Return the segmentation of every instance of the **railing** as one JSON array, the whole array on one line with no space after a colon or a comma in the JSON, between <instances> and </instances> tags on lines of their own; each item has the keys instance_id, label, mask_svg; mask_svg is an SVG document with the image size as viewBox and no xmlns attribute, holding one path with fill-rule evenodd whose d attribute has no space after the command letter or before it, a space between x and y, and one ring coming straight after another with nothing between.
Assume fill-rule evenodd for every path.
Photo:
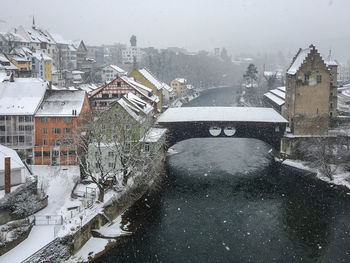
<instances>
[{"instance_id":1,"label":"railing","mask_svg":"<svg viewBox=\"0 0 350 263\"><path fill-rule=\"evenodd\" d=\"M34 218L34 224L38 226L39 225L62 225L63 223L63 217L60 215L35 215Z\"/></svg>"}]
</instances>

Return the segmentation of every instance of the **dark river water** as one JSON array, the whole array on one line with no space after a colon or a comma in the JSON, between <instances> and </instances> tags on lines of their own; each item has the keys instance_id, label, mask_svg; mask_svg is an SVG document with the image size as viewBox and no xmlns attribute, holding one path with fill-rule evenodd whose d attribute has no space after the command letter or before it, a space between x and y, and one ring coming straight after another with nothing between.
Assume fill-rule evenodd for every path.
<instances>
[{"instance_id":1,"label":"dark river water","mask_svg":"<svg viewBox=\"0 0 350 263\"><path fill-rule=\"evenodd\" d=\"M112 249L96 262L249 262L350 262L350 201L348 196L341 194L328 186L300 172L288 170L275 164L268 152L271 147L263 142L254 139L222 138L184 140L172 147L178 153L168 157L167 164L168 174L164 188L159 195L142 199L124 215L123 222L130 222L129 229L138 229L134 235L125 239L121 245ZM235 105L236 93L233 88L221 88L207 91L187 106L230 106Z\"/></svg>"}]
</instances>

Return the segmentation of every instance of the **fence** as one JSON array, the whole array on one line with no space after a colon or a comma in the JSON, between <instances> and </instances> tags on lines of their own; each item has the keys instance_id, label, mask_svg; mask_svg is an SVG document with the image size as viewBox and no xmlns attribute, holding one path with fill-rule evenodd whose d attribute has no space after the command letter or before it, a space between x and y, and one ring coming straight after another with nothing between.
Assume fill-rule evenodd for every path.
<instances>
[{"instance_id":1,"label":"fence","mask_svg":"<svg viewBox=\"0 0 350 263\"><path fill-rule=\"evenodd\" d=\"M35 215L34 217L34 221L35 225L62 225L63 223L63 217L60 215Z\"/></svg>"}]
</instances>

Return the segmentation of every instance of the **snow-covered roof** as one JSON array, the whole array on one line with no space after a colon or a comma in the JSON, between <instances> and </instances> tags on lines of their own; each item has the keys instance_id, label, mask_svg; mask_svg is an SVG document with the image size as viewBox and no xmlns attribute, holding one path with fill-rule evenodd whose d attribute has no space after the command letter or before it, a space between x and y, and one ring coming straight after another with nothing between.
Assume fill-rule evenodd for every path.
<instances>
[{"instance_id":1,"label":"snow-covered roof","mask_svg":"<svg viewBox=\"0 0 350 263\"><path fill-rule=\"evenodd\" d=\"M271 108L245 107L182 107L178 108L170 108L163 113L158 119L158 123L187 122L255 122L283 123L288 123L281 115Z\"/></svg>"},{"instance_id":2,"label":"snow-covered roof","mask_svg":"<svg viewBox=\"0 0 350 263\"><path fill-rule=\"evenodd\" d=\"M62 35L55 33L51 33L51 36L55 42L59 44L70 45L72 44L72 41L64 39Z\"/></svg>"},{"instance_id":3,"label":"snow-covered roof","mask_svg":"<svg viewBox=\"0 0 350 263\"><path fill-rule=\"evenodd\" d=\"M131 86L136 90L141 93L150 100L156 103L160 102L159 101L159 97L153 94L152 93L152 89L151 89L136 81L132 78L130 78L126 76L122 76L121 79L123 80ZM152 94L151 96L145 93Z\"/></svg>"},{"instance_id":4,"label":"snow-covered roof","mask_svg":"<svg viewBox=\"0 0 350 263\"><path fill-rule=\"evenodd\" d=\"M162 85L163 83L163 88L169 92L169 93L173 92L173 88L170 87L167 83L163 82Z\"/></svg>"},{"instance_id":5,"label":"snow-covered roof","mask_svg":"<svg viewBox=\"0 0 350 263\"><path fill-rule=\"evenodd\" d=\"M8 75L4 72L1 72L0 70L0 82L6 81L9 80L10 76L6 76Z\"/></svg>"},{"instance_id":6,"label":"snow-covered roof","mask_svg":"<svg viewBox=\"0 0 350 263\"><path fill-rule=\"evenodd\" d=\"M277 87L278 90L282 90L280 91L286 92L286 87L284 86L280 87Z\"/></svg>"},{"instance_id":7,"label":"snow-covered roof","mask_svg":"<svg viewBox=\"0 0 350 263\"><path fill-rule=\"evenodd\" d=\"M154 77L146 68L142 68L144 69L140 69L139 72L150 82L158 89L156 90L160 90L164 87L163 86L162 82L161 82Z\"/></svg>"},{"instance_id":8,"label":"snow-covered roof","mask_svg":"<svg viewBox=\"0 0 350 263\"><path fill-rule=\"evenodd\" d=\"M85 72L77 70L73 70L72 73L74 75L81 74L85 74Z\"/></svg>"},{"instance_id":9,"label":"snow-covered roof","mask_svg":"<svg viewBox=\"0 0 350 263\"><path fill-rule=\"evenodd\" d=\"M44 43L55 44L55 41L47 30L45 30L35 27L31 27L33 28L24 28L25 31L30 40L30 42L39 43Z\"/></svg>"},{"instance_id":10,"label":"snow-covered roof","mask_svg":"<svg viewBox=\"0 0 350 263\"><path fill-rule=\"evenodd\" d=\"M16 33L12 32L0 32L0 36L1 35L8 41L20 42L27 43L28 41L22 36Z\"/></svg>"},{"instance_id":11,"label":"snow-covered roof","mask_svg":"<svg viewBox=\"0 0 350 263\"><path fill-rule=\"evenodd\" d=\"M285 104L285 100L273 94L273 93L268 92L263 95L268 98L270 100L277 104L279 106L281 106Z\"/></svg>"},{"instance_id":12,"label":"snow-covered roof","mask_svg":"<svg viewBox=\"0 0 350 263\"><path fill-rule=\"evenodd\" d=\"M153 143L157 142L163 137L164 137L167 131L167 129L163 128L151 128L142 139L141 141L149 143Z\"/></svg>"},{"instance_id":13,"label":"snow-covered roof","mask_svg":"<svg viewBox=\"0 0 350 263\"><path fill-rule=\"evenodd\" d=\"M5 157L11 157L11 161L10 163L11 169L20 169L25 167L23 163L15 150L11 149L0 144L0 171L4 171L5 169Z\"/></svg>"},{"instance_id":14,"label":"snow-covered roof","mask_svg":"<svg viewBox=\"0 0 350 263\"><path fill-rule=\"evenodd\" d=\"M17 68L7 57L0 53L0 69L9 70L16 70Z\"/></svg>"},{"instance_id":15,"label":"snow-covered roof","mask_svg":"<svg viewBox=\"0 0 350 263\"><path fill-rule=\"evenodd\" d=\"M127 94L123 96L132 103L138 108L145 114L148 115L151 111L152 113L153 108L152 106L137 96L130 92L130 93Z\"/></svg>"},{"instance_id":16,"label":"snow-covered roof","mask_svg":"<svg viewBox=\"0 0 350 263\"><path fill-rule=\"evenodd\" d=\"M118 73L124 75L128 74L127 73L126 71L115 65L109 65L109 67L110 67Z\"/></svg>"},{"instance_id":17,"label":"snow-covered roof","mask_svg":"<svg viewBox=\"0 0 350 263\"><path fill-rule=\"evenodd\" d=\"M18 78L13 82L4 82L0 83L0 115L34 115L41 102L44 97L47 86L47 83L42 80L38 78Z\"/></svg>"},{"instance_id":18,"label":"snow-covered roof","mask_svg":"<svg viewBox=\"0 0 350 263\"><path fill-rule=\"evenodd\" d=\"M46 94L44 99L35 115L37 117L43 117L47 116L54 117L74 117L79 116L82 109L85 97L85 91L79 90L49 90Z\"/></svg>"},{"instance_id":19,"label":"snow-covered roof","mask_svg":"<svg viewBox=\"0 0 350 263\"><path fill-rule=\"evenodd\" d=\"M184 78L176 78L175 80L182 84L186 84L186 79Z\"/></svg>"},{"instance_id":20,"label":"snow-covered roof","mask_svg":"<svg viewBox=\"0 0 350 263\"><path fill-rule=\"evenodd\" d=\"M281 99L285 99L285 92L282 91L278 89L273 89L269 91L271 93L275 95L276 96L280 97Z\"/></svg>"},{"instance_id":21,"label":"snow-covered roof","mask_svg":"<svg viewBox=\"0 0 350 263\"><path fill-rule=\"evenodd\" d=\"M153 109L153 107L135 95L130 92L129 93L125 95L120 99L116 102L125 109L136 121L141 122L145 119L145 116L151 113Z\"/></svg>"},{"instance_id":22,"label":"snow-covered roof","mask_svg":"<svg viewBox=\"0 0 350 263\"><path fill-rule=\"evenodd\" d=\"M297 55L289 69L288 68L287 74L293 75L296 74L299 69L304 62L309 53L311 52L312 48L313 47L311 47L304 49L300 49Z\"/></svg>"}]
</instances>

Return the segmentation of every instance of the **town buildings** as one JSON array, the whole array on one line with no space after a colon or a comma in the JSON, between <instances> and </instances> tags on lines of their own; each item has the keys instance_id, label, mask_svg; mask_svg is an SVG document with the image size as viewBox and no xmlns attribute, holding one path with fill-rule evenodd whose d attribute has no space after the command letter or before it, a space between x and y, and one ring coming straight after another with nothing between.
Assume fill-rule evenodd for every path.
<instances>
[{"instance_id":1,"label":"town buildings","mask_svg":"<svg viewBox=\"0 0 350 263\"><path fill-rule=\"evenodd\" d=\"M90 112L90 104L85 91L73 90L48 90L45 95L45 97L35 115L35 145L34 149L35 159L34 164L59 165L64 165L77 164L78 143L79 133L79 126L85 122Z\"/></svg>"},{"instance_id":2,"label":"town buildings","mask_svg":"<svg viewBox=\"0 0 350 263\"><path fill-rule=\"evenodd\" d=\"M187 87L187 80L183 78L177 78L172 81L171 81L170 85L172 89L176 91L178 97L182 97L186 95L188 90Z\"/></svg>"},{"instance_id":3,"label":"town buildings","mask_svg":"<svg viewBox=\"0 0 350 263\"><path fill-rule=\"evenodd\" d=\"M9 81L0 82L0 144L1 144L17 151L23 160L30 164L33 163L33 149L35 142L35 134L34 117L44 97L48 84L40 79L26 78L21 78L13 79Z\"/></svg>"},{"instance_id":4,"label":"town buildings","mask_svg":"<svg viewBox=\"0 0 350 263\"><path fill-rule=\"evenodd\" d=\"M151 89L152 89L154 95L155 95L159 98L159 102L157 104L157 108L159 112L161 112L163 108L163 89L164 87L163 82L159 81L148 69L144 68L140 69L134 69L129 75L129 77L133 78L138 82Z\"/></svg>"},{"instance_id":5,"label":"town buildings","mask_svg":"<svg viewBox=\"0 0 350 263\"><path fill-rule=\"evenodd\" d=\"M156 108L159 101L158 97L154 95L152 90L144 85L126 76L121 76L104 85L92 92L90 98L91 106L94 111L104 111L108 109L113 103L122 97L122 96L131 92L151 105Z\"/></svg>"},{"instance_id":6,"label":"town buildings","mask_svg":"<svg viewBox=\"0 0 350 263\"><path fill-rule=\"evenodd\" d=\"M283 111L283 115L288 121L292 133L296 135L326 135L328 132L330 118L336 116L337 112L337 64L330 57L325 61L314 46L310 45L307 49L300 49L293 59L292 63L287 72L286 77L286 99Z\"/></svg>"},{"instance_id":7,"label":"town buildings","mask_svg":"<svg viewBox=\"0 0 350 263\"><path fill-rule=\"evenodd\" d=\"M101 169L106 172L110 171L114 173L123 169L123 163L126 163L125 159L134 158L129 154L137 154L133 150L136 146L133 145L141 146L142 150L145 150L144 143L147 147L149 151L149 140L139 145L140 142L145 136L149 130L153 122L153 116L154 108L148 103L132 93L130 92L121 97L120 99L111 105L109 109L105 111L98 121L103 122L96 125L102 125L103 127L101 132L104 133L104 140L94 140L88 147L88 160L89 166L95 173L99 173Z\"/></svg>"},{"instance_id":8,"label":"town buildings","mask_svg":"<svg viewBox=\"0 0 350 263\"><path fill-rule=\"evenodd\" d=\"M124 76L127 75L127 72L121 68L115 65L107 65L109 66L105 66L102 70L102 82L106 83L111 81L115 79L120 76Z\"/></svg>"}]
</instances>

